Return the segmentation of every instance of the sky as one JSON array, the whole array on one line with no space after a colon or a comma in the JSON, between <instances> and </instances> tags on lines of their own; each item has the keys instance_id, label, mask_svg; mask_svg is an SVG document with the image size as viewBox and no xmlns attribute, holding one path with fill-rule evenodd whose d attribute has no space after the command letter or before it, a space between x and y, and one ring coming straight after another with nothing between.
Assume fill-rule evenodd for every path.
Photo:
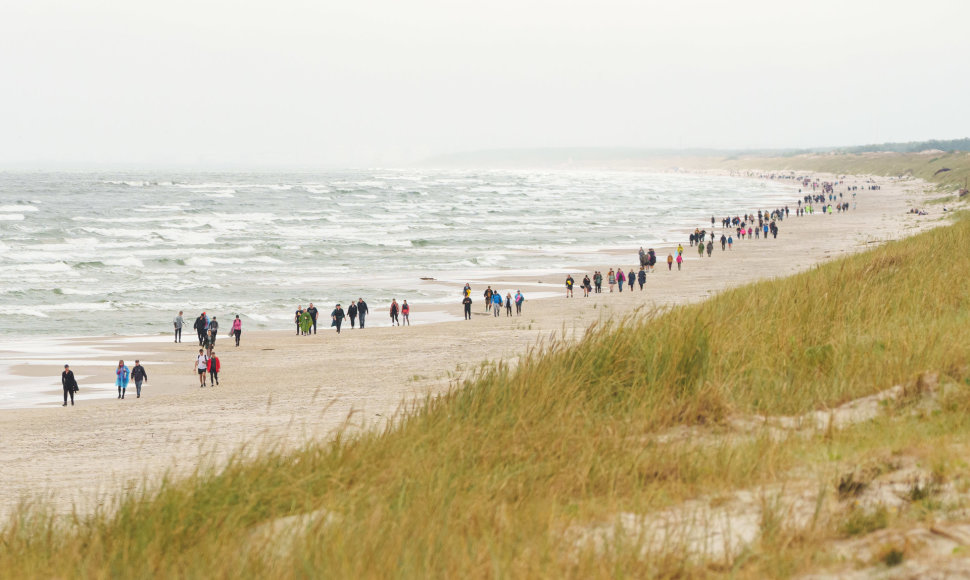
<instances>
[{"instance_id":1,"label":"sky","mask_svg":"<svg viewBox=\"0 0 970 580\"><path fill-rule=\"evenodd\" d=\"M836 146L970 136L970 31L970 0L769 0L599 0L586 2L534 0L471 2L456 0L277 0L273 1L9 0L0 4L0 168L149 167L232 168L318 168L403 165L440 154L499 148L583 147L706 148L775 148Z\"/></svg>"}]
</instances>

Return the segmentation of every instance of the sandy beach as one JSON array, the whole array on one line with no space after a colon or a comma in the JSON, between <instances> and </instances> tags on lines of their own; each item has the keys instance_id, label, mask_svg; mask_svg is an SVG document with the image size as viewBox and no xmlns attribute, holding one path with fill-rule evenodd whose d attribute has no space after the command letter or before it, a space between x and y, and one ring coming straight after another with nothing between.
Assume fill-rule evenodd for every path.
<instances>
[{"instance_id":1,"label":"sandy beach","mask_svg":"<svg viewBox=\"0 0 970 580\"><path fill-rule=\"evenodd\" d=\"M188 327L181 344L172 344L170 337L121 339L73 339L74 346L91 349L88 359L61 361L56 351L43 360L11 367L12 374L33 382L49 377L51 407L0 410L0 485L5 491L0 514L9 514L22 499L45 497L58 512L87 512L145 484L151 486L167 472L178 476L192 471L205 461L217 464L239 449L270 445L288 448L326 435L347 424L355 428L379 426L405 403L440 391L476 370L483 361L511 360L554 335L579 336L591 323L645 309L698 301L727 288L802 271L824 261L944 224L941 206L933 206L926 217L906 213L911 207L923 207L930 185L914 180L895 181L880 177L870 178L883 188L870 192L865 177L850 177L845 185L859 185L855 209L843 214L794 217L798 191L792 187L790 217L781 223L778 239L736 240L732 251L714 250L714 257L700 259L684 233L684 270L667 271L665 260L673 248L657 248L658 264L643 290L596 294L565 299L562 287L566 272L541 277L507 275L498 280L471 278L474 318L400 327L347 328L338 336L326 326L317 336L303 337L290 332L244 332L238 349L224 333L215 346L223 367L218 388L200 389L193 367L198 345ZM141 399L135 399L133 383L125 400L90 398L87 383L108 383L112 371L102 363L122 358L130 365L139 357L150 374ZM527 298L522 316L486 315L481 295L487 284L504 292L521 289ZM70 362L81 384L76 407L61 407L58 375L64 362ZM601 264L591 264L586 271L635 266L637 246L622 256L605 256ZM387 320L387 304L370 304L369 323ZM441 312L427 313L415 302L411 319L441 318ZM460 283L456 282L453 315L461 317ZM710 229L710 214L697 216L697 226ZM556 291L560 296L536 300L528 297ZM325 316L334 306L317 304ZM573 271L578 284L584 272ZM185 314L189 326L196 313Z\"/></svg>"}]
</instances>

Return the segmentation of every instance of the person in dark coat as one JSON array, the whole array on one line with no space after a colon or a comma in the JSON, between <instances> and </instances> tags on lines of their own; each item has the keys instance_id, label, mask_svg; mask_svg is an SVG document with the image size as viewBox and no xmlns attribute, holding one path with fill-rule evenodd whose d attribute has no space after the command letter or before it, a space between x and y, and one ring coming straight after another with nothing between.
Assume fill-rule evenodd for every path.
<instances>
[{"instance_id":1,"label":"person in dark coat","mask_svg":"<svg viewBox=\"0 0 970 580\"><path fill-rule=\"evenodd\" d=\"M206 334L206 325L203 312L203 314L196 319L193 327L197 332L198 337L199 341L199 346L203 345L204 338Z\"/></svg>"},{"instance_id":2,"label":"person in dark coat","mask_svg":"<svg viewBox=\"0 0 970 580\"><path fill-rule=\"evenodd\" d=\"M342 322L345 316L345 313L341 307L342 306L338 303L335 307L331 314L333 322L332 326L335 326L337 332L339 335L340 331Z\"/></svg>"},{"instance_id":3,"label":"person in dark coat","mask_svg":"<svg viewBox=\"0 0 970 580\"><path fill-rule=\"evenodd\" d=\"M63 406L67 406L68 397L70 396L71 405L74 406L74 393L78 391L78 386L75 377L68 364L65 364L62 374L62 384L64 395L64 401Z\"/></svg>"},{"instance_id":4,"label":"person in dark coat","mask_svg":"<svg viewBox=\"0 0 970 580\"><path fill-rule=\"evenodd\" d=\"M135 360L135 364L131 371L131 379L135 382L136 390L136 398L140 398L140 395L143 382L147 380L147 373L142 365L141 365L139 360Z\"/></svg>"},{"instance_id":5,"label":"person in dark coat","mask_svg":"<svg viewBox=\"0 0 970 580\"><path fill-rule=\"evenodd\" d=\"M317 327L317 323L318 309L314 306L312 301L309 306L305 311L310 314L312 320L312 324L313 334L316 334Z\"/></svg>"},{"instance_id":6,"label":"person in dark coat","mask_svg":"<svg viewBox=\"0 0 970 580\"><path fill-rule=\"evenodd\" d=\"M351 324L352 330L355 326L355 322L358 312L358 308L356 303L352 299L347 310L347 314L349 318Z\"/></svg>"},{"instance_id":7,"label":"person in dark coat","mask_svg":"<svg viewBox=\"0 0 970 580\"><path fill-rule=\"evenodd\" d=\"M359 328L363 330L365 323L365 317L368 312L368 308L366 302L361 298L358 299L357 306L359 322Z\"/></svg>"}]
</instances>

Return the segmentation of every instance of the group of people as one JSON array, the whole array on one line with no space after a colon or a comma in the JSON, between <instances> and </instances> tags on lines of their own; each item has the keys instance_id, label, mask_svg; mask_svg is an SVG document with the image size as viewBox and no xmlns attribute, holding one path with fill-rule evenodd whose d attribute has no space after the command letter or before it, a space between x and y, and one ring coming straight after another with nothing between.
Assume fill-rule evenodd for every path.
<instances>
[{"instance_id":1,"label":"group of people","mask_svg":"<svg viewBox=\"0 0 970 580\"><path fill-rule=\"evenodd\" d=\"M359 320L359 328L363 329L369 309L367 304L361 296L357 301L351 300L346 312L340 303L336 304L331 313L331 327L334 327L339 335L344 319L350 319L351 328L355 328ZM296 326L296 334L305 336L316 334L319 311L311 301L305 310L300 304L294 314L294 322Z\"/></svg>"},{"instance_id":2,"label":"group of people","mask_svg":"<svg viewBox=\"0 0 970 580\"><path fill-rule=\"evenodd\" d=\"M135 382L136 392L136 398L140 398L143 384L148 380L148 373L136 358L134 367L130 369L125 364L122 358L115 370L115 384L118 390L118 399L125 399L127 388L131 380ZM71 406L75 404L74 396L79 390L79 386L75 376L69 364L65 364L61 379L63 391L63 406L67 406L69 399Z\"/></svg>"},{"instance_id":3,"label":"group of people","mask_svg":"<svg viewBox=\"0 0 970 580\"><path fill-rule=\"evenodd\" d=\"M345 311L340 303L336 304L331 313L331 325L339 335L345 319L349 319L351 328L364 329L369 308L367 304L361 296L357 301L351 300L347 309ZM306 336L317 333L317 325L319 312L312 302L305 310L300 304L294 314L294 321L296 325L296 334ZM411 308L406 299L399 304L396 299L392 299L389 310L391 326L410 325L410 312Z\"/></svg>"},{"instance_id":4,"label":"group of people","mask_svg":"<svg viewBox=\"0 0 970 580\"><path fill-rule=\"evenodd\" d=\"M689 246L697 246L699 257L712 256L716 241L720 243L722 251L731 250L735 240L777 238L780 222L790 215L788 206L769 211L759 210L753 214L736 215L722 218L719 223L724 230L718 238L715 233L717 217L711 216L711 232L698 228L688 235ZM610 267L605 275L598 270L584 276L580 285L586 297L593 293L602 293L605 278L610 294L616 289L621 293L625 284L631 292L637 287L643 291L649 273L653 273L658 259L655 249L639 249L639 270ZM221 362L214 352L219 326L217 319L202 312L196 319L193 326L197 333L200 349L193 364L202 387L218 385ZM806 178L796 178L812 189L811 193L802 193L796 211L796 217L815 212L812 204L822 204L823 213L849 211L849 203L843 201L843 193L835 193L835 186L844 184L841 180L836 183L812 181ZM502 293L488 286L483 293L485 311L499 317L504 307L507 316L512 316L513 304L517 315L521 315L524 297L521 291ZM346 311L337 303L331 313L331 325L339 335L344 320L349 318L351 328L364 328L369 309L363 298L351 302ZM138 360L130 371L121 359L116 370L116 383L119 399L124 399L129 381L135 380L136 397L140 399L142 386L148 379L147 373ZM300 304L294 314L297 335L316 334L319 311L311 302L305 310ZM410 306L406 299L400 304L392 298L389 310L391 325L410 325ZM74 395L78 390L78 383L69 365L65 364L62 379L65 406L74 404ZM471 285L467 282L461 292L465 321L472 317ZM676 262L678 270L682 269L684 247L679 243L675 253L669 253L666 259L669 271ZM183 312L179 311L173 322L175 343L182 343ZM242 322L236 314L229 332L239 347ZM575 280L570 273L565 279L566 297L573 297ZM847 188L855 195L858 185ZM771 179L779 178L794 179L790 177L771 175ZM868 189L878 189L878 185L870 185Z\"/></svg>"},{"instance_id":5,"label":"group of people","mask_svg":"<svg viewBox=\"0 0 970 580\"><path fill-rule=\"evenodd\" d=\"M493 290L489 284L483 294L486 314L491 309L494 317L499 317L504 306L507 316L512 316L513 303L517 315L521 315L524 297L519 289L513 297L510 291L506 293L504 300L500 291ZM471 287L469 283L466 283L462 290L462 301L464 312L464 320L470 320L472 315L471 310L472 301L471 296Z\"/></svg>"},{"instance_id":6,"label":"group of people","mask_svg":"<svg viewBox=\"0 0 970 580\"><path fill-rule=\"evenodd\" d=\"M196 331L198 336L199 346L210 350L214 347L218 334L219 324L215 315L210 317L203 311L195 321L193 327ZM173 319L174 335L174 343L182 343L182 330L185 324L183 316L184 312L180 311ZM239 346L240 342L242 321L237 314L230 328L229 335L235 338L235 346Z\"/></svg>"}]
</instances>

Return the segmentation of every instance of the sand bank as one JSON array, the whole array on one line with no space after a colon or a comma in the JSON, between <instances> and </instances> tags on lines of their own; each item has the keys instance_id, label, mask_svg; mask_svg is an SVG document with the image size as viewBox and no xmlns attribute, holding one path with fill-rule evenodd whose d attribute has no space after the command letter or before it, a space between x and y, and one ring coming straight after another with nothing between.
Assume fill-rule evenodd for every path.
<instances>
[{"instance_id":1,"label":"sand bank","mask_svg":"<svg viewBox=\"0 0 970 580\"><path fill-rule=\"evenodd\" d=\"M563 298L564 274L504 275L494 280L472 278L474 318L402 327L375 327L304 337L287 332L244 332L240 348L224 335L215 346L223 365L219 387L200 389L193 368L198 345L188 331L181 345L162 339L74 339L64 352L91 349L87 356L68 361L59 360L61 352L39 353L29 364L11 365L8 371L26 381L48 381L51 407L0 411L0 485L5 491L0 514L8 513L22 497L47 497L57 511L89 510L142 484L157 482L166 471L181 475L195 469L204 460L219 462L244 444L288 447L326 435L340 426L369 427L383 423L404 402L440 391L459 378L470 374L485 360L512 359L558 332L577 337L593 322L647 308L699 301L718 291L760 279L790 275L824 261L942 224L940 210L923 217L905 213L925 200L926 183L874 178L881 191L858 190L858 208L843 215L790 217L781 223L779 238L735 241L733 250L702 259L685 243L684 270L667 271L665 260L670 248L657 248L659 263L643 291ZM125 400L91 398L93 387L109 388L110 372L104 362L141 358L151 377L140 400L135 398L133 384ZM556 297L526 301L522 316L496 318L485 312L481 294L488 283L503 293L521 288L526 297L554 293ZM60 407L59 375L63 362L70 362L81 384L77 407ZM637 247L622 256L607 256L586 271L635 266ZM370 323L387 320L387 304L371 304ZM426 315L421 304L412 304L412 318L418 323ZM697 227L710 227L709 216L697 216ZM850 178L846 185L865 185L864 178ZM449 314L461 316L458 298ZM794 209L798 195L793 189L789 206ZM454 283L456 298L464 281ZM583 273L573 272L578 283Z\"/></svg>"}]
</instances>

